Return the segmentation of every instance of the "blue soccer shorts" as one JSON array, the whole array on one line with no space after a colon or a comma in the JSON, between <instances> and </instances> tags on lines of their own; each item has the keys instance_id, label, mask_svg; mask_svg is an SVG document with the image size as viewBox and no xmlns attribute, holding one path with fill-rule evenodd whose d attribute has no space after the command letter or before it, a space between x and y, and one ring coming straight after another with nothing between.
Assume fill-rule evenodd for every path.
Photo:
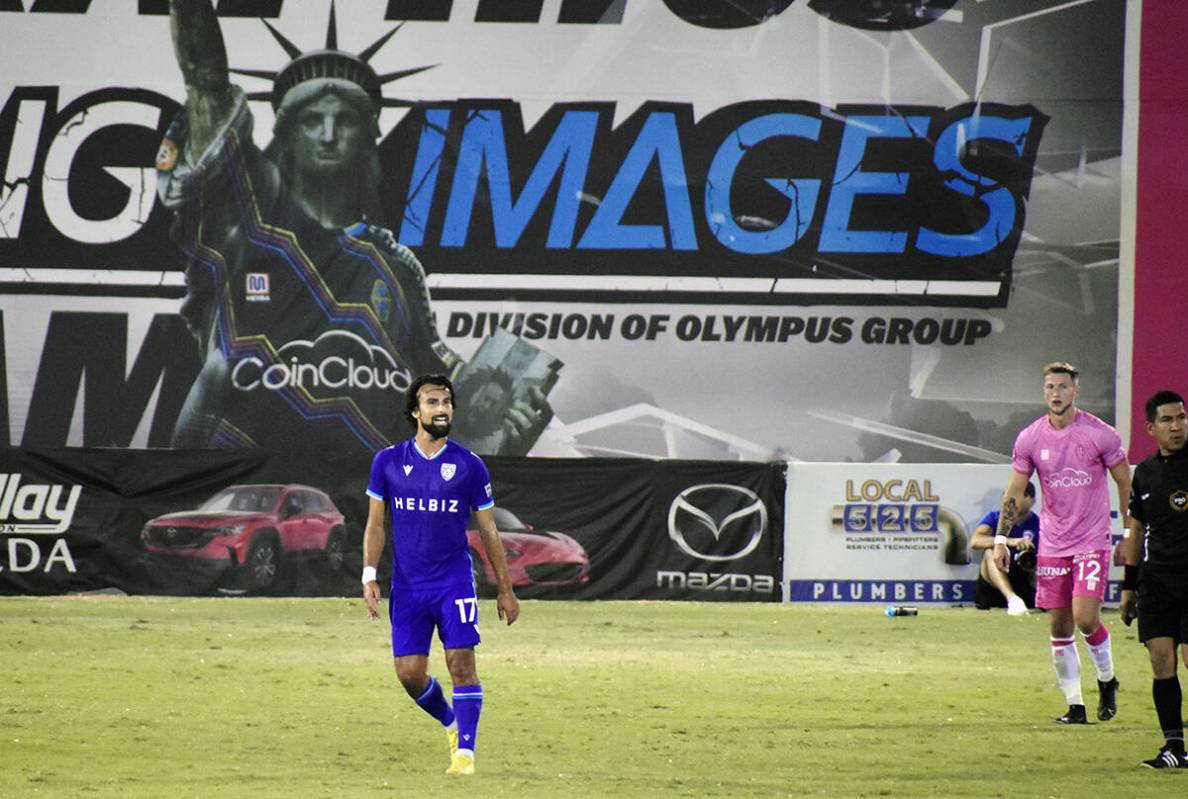
<instances>
[{"instance_id":1,"label":"blue soccer shorts","mask_svg":"<svg viewBox=\"0 0 1188 799\"><path fill-rule=\"evenodd\" d=\"M474 586L471 584L424 590L411 590L393 591L389 601L393 654L394 658L409 655L428 655L434 629L437 628L439 639L445 649L471 648L480 643L478 623L478 602Z\"/></svg>"}]
</instances>

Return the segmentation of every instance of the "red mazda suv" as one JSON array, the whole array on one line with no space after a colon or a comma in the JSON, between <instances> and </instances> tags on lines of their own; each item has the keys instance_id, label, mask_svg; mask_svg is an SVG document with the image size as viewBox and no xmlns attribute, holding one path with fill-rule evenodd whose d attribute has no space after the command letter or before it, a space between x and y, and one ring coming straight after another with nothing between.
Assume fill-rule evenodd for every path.
<instances>
[{"instance_id":1,"label":"red mazda suv","mask_svg":"<svg viewBox=\"0 0 1188 799\"><path fill-rule=\"evenodd\" d=\"M149 520L141 530L141 539L150 555L186 565L191 570L208 570L223 580L220 587L257 593L266 592L276 586L289 559L314 556L321 558L331 573L341 569L346 547L344 517L325 492L303 485L261 485L232 486L220 491L196 509L171 513Z\"/></svg>"}]
</instances>

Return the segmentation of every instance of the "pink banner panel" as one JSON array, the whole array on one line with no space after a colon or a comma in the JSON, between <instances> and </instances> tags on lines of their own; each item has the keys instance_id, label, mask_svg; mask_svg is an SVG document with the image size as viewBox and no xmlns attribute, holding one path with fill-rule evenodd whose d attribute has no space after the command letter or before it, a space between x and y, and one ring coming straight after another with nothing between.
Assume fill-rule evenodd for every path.
<instances>
[{"instance_id":1,"label":"pink banner panel","mask_svg":"<svg viewBox=\"0 0 1188 799\"><path fill-rule=\"evenodd\" d=\"M1188 391L1188 354L1180 344L1184 330L1184 298L1188 291L1188 264L1183 237L1184 216L1188 209L1188 150L1185 146L1185 132L1188 128L1188 73L1185 69L1183 38L1188 29L1188 3L1168 1L1144 4L1141 35L1140 102L1136 239L1134 343L1133 348L1131 458L1135 463L1155 450L1145 430L1144 401L1158 390L1171 389L1183 394Z\"/></svg>"}]
</instances>

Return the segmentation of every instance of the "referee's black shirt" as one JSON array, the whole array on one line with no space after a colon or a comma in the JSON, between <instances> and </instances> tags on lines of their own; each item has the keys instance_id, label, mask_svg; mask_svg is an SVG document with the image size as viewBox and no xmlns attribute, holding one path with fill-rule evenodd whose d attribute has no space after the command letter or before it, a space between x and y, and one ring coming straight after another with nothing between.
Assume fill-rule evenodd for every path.
<instances>
[{"instance_id":1,"label":"referee's black shirt","mask_svg":"<svg viewBox=\"0 0 1188 799\"><path fill-rule=\"evenodd\" d=\"M1133 477L1130 501L1130 516L1145 525L1147 531L1145 563L1158 566L1188 566L1188 447L1168 456L1157 453L1144 460L1136 469Z\"/></svg>"}]
</instances>

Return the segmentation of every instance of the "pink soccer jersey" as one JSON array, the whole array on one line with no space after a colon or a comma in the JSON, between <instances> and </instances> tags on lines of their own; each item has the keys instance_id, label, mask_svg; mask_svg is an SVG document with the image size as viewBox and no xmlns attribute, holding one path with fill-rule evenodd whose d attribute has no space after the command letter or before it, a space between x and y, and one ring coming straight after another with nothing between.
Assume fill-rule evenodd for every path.
<instances>
[{"instance_id":1,"label":"pink soccer jersey","mask_svg":"<svg viewBox=\"0 0 1188 799\"><path fill-rule=\"evenodd\" d=\"M1021 431L1015 442L1012 464L1014 470L1029 477L1033 472L1038 472L1042 487L1040 556L1064 556L1109 549L1111 545L1110 494L1108 470L1127 458L1119 434L1110 426L1092 414L1078 409L1072 423L1060 430L1053 428L1046 414Z\"/></svg>"}]
</instances>

